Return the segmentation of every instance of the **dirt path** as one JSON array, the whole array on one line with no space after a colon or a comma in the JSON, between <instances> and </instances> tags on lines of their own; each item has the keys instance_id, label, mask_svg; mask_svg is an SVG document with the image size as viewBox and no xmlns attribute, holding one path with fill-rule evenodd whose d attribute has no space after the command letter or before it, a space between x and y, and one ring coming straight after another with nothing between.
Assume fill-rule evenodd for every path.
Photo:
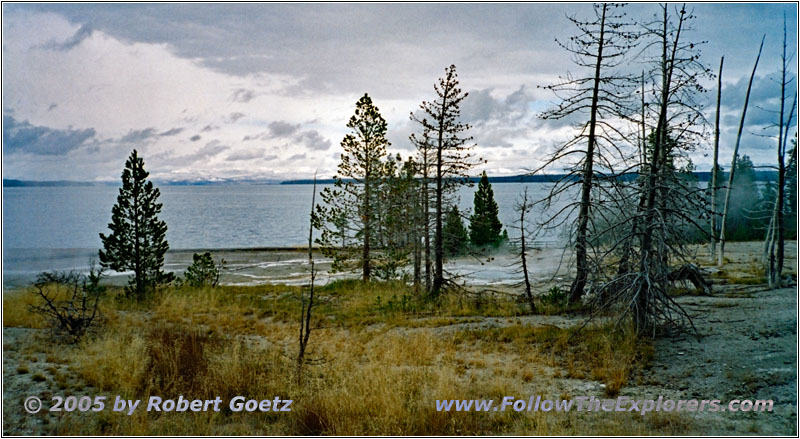
<instances>
[{"instance_id":1,"label":"dirt path","mask_svg":"<svg viewBox=\"0 0 800 439\"><path fill-rule=\"evenodd\" d=\"M738 434L795 435L797 414L797 288L766 291L758 287L743 288L725 288L713 297L683 297L678 300L691 315L701 336L700 341L690 336L657 339L655 346L654 366L646 373L643 382L649 385L675 391L687 399L719 399L725 402L735 399L770 399L774 401L774 413L706 413L697 417L714 422L705 423L703 434L725 435Z\"/></svg>"}]
</instances>

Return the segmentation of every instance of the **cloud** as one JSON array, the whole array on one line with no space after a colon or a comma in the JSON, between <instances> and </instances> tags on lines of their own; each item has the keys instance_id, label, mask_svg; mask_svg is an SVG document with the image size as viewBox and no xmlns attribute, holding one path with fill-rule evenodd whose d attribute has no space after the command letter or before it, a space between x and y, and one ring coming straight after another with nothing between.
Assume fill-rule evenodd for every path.
<instances>
[{"instance_id":1,"label":"cloud","mask_svg":"<svg viewBox=\"0 0 800 439\"><path fill-rule=\"evenodd\" d=\"M568 120L540 120L535 116L557 98L535 86L554 82L556 77L578 69L552 39L566 39L576 31L563 16L567 13L582 18L591 13L591 4L554 4L237 4L46 4L18 3L3 5L3 113L37 126L68 131L91 127L98 132L64 160L39 160L17 153L4 162L4 170L24 178L26 172L48 178L118 178L119 165L133 146L144 148L150 158L163 157L164 162L148 161L148 168L184 175L300 174L309 177L314 168L333 169L339 160L339 140L347 132L346 124L357 98L368 91L387 119L392 152L411 151L407 136L418 129L408 121L408 114L434 95L433 86L449 64L457 65L462 89L471 91L461 108L464 122L472 123L477 155L487 158L491 169L504 170L536 166L542 151L574 134ZM796 7L784 4L730 5L696 5L698 21L692 41L708 40L702 61L714 68L720 54L726 53L724 105L721 156L731 142L760 34L768 33L753 99L742 147L765 147L770 140L749 139L774 118L756 107L772 108L776 84L768 79L778 63L783 11L787 11L788 41L796 41ZM257 145L269 155L280 155L279 170L265 165L263 160L227 162L226 156L246 155ZM192 162L175 162L174 157L191 157L213 137L229 151ZM628 6L631 17L646 18L658 9L654 4ZM754 155L772 162L774 153L757 151ZM176 127L185 129L178 135L160 137ZM285 155L307 155L286 164ZM694 163L703 164L700 150Z\"/></svg>"},{"instance_id":2,"label":"cloud","mask_svg":"<svg viewBox=\"0 0 800 439\"><path fill-rule=\"evenodd\" d=\"M227 119L228 123L235 123L240 119L246 116L245 115L245 114L238 112L234 112L229 115Z\"/></svg>"},{"instance_id":3,"label":"cloud","mask_svg":"<svg viewBox=\"0 0 800 439\"><path fill-rule=\"evenodd\" d=\"M462 103L461 112L462 119L472 126L470 133L480 147L494 147L509 148L514 146L517 139L526 137L537 123L537 115L530 105L535 100L528 92L524 85L520 85L516 90L505 96L495 96L492 89L471 90Z\"/></svg>"},{"instance_id":4,"label":"cloud","mask_svg":"<svg viewBox=\"0 0 800 439\"><path fill-rule=\"evenodd\" d=\"M239 151L229 154L226 159L228 161L237 161L258 159L264 157L264 150L252 150L250 151Z\"/></svg>"},{"instance_id":5,"label":"cloud","mask_svg":"<svg viewBox=\"0 0 800 439\"><path fill-rule=\"evenodd\" d=\"M83 25L69 38L62 42L51 41L43 45L42 48L44 49L60 51L67 51L77 46L92 35L93 29L88 25Z\"/></svg>"},{"instance_id":6,"label":"cloud","mask_svg":"<svg viewBox=\"0 0 800 439\"><path fill-rule=\"evenodd\" d=\"M248 89L240 88L235 90L232 96L232 100L235 102L246 103L252 100L256 95L254 91Z\"/></svg>"},{"instance_id":7,"label":"cloud","mask_svg":"<svg viewBox=\"0 0 800 439\"><path fill-rule=\"evenodd\" d=\"M230 146L225 145L216 140L209 142L202 147L186 154L174 154L170 152L157 154L153 156L154 161L157 160L161 166L169 167L176 165L182 166L195 163L201 161L207 161L230 149Z\"/></svg>"},{"instance_id":8,"label":"cloud","mask_svg":"<svg viewBox=\"0 0 800 439\"><path fill-rule=\"evenodd\" d=\"M159 136L163 137L172 136L176 135L184 131L184 128L178 127L174 128L172 128L159 134Z\"/></svg>"},{"instance_id":9,"label":"cloud","mask_svg":"<svg viewBox=\"0 0 800 439\"><path fill-rule=\"evenodd\" d=\"M156 129L151 127L151 128L142 129L138 130L131 130L126 134L119 139L120 142L125 143L136 143L144 141L153 138L156 134Z\"/></svg>"},{"instance_id":10,"label":"cloud","mask_svg":"<svg viewBox=\"0 0 800 439\"><path fill-rule=\"evenodd\" d=\"M315 130L301 132L298 136L295 137L295 141L299 142L303 144L310 149L320 151L329 149L331 146L331 141L325 138L321 135Z\"/></svg>"},{"instance_id":11,"label":"cloud","mask_svg":"<svg viewBox=\"0 0 800 439\"><path fill-rule=\"evenodd\" d=\"M19 122L11 116L3 115L3 149L5 153L25 153L41 155L63 155L82 146L89 140L95 137L96 131L91 128L79 130L70 129L62 130L54 129L42 126L34 126L27 121Z\"/></svg>"},{"instance_id":12,"label":"cloud","mask_svg":"<svg viewBox=\"0 0 800 439\"><path fill-rule=\"evenodd\" d=\"M271 137L284 137L296 133L300 126L299 124L293 124L283 121L273 121L268 125L269 131Z\"/></svg>"}]
</instances>

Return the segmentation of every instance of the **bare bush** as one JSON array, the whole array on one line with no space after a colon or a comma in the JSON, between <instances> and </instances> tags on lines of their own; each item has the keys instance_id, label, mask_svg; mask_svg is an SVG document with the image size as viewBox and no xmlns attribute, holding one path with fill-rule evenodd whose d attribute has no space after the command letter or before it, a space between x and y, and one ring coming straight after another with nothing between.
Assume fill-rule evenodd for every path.
<instances>
[{"instance_id":1,"label":"bare bush","mask_svg":"<svg viewBox=\"0 0 800 439\"><path fill-rule=\"evenodd\" d=\"M40 299L40 303L30 307L32 312L41 316L47 321L57 337L70 342L77 342L95 324L99 315L98 308L100 298L105 288L99 285L102 274L102 269L98 270L92 268L87 276L74 271L66 272L44 272L39 274L31 289L32 293Z\"/></svg>"}]
</instances>

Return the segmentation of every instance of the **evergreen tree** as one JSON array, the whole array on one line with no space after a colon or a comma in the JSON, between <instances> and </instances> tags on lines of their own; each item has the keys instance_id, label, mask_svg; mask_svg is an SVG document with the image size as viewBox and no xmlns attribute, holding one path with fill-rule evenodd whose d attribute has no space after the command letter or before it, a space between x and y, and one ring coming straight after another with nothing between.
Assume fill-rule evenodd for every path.
<instances>
[{"instance_id":1,"label":"evergreen tree","mask_svg":"<svg viewBox=\"0 0 800 439\"><path fill-rule=\"evenodd\" d=\"M432 194L428 206L432 211L433 234L431 245L433 253L432 282L429 293L433 298L438 297L445 284L444 270L443 223L448 197L452 195L461 184L469 184L467 171L476 164L471 145L472 137L465 137L464 133L469 130L470 126L460 121L460 104L469 95L459 87L455 64L445 69L445 75L433 86L437 97L432 101L422 101L419 114L411 113L411 119L421 125L422 139L411 140L426 156L430 153L430 160L423 171L423 186L429 182L425 175L429 176Z\"/></svg>"},{"instance_id":2,"label":"evergreen tree","mask_svg":"<svg viewBox=\"0 0 800 439\"><path fill-rule=\"evenodd\" d=\"M216 286L219 280L220 272L220 268L213 260L209 251L202 254L193 253L193 263L187 268L184 281L187 285L200 287L207 286ZM220 264L221 266L224 262L224 259Z\"/></svg>"},{"instance_id":3,"label":"evergreen tree","mask_svg":"<svg viewBox=\"0 0 800 439\"><path fill-rule=\"evenodd\" d=\"M322 230L322 236L316 241L321 245L324 255L334 258L332 267L334 271L355 268L350 262L355 258L362 273L362 281L369 281L372 275L374 247L380 243L381 236L379 232L381 209L381 187L385 178L385 167L382 161L387 155L388 142L386 138L387 123L366 93L356 104L355 114L351 117L347 125L352 131L344 137L341 143L344 153L338 168L338 175L334 177L334 187L325 189L320 193L324 203L317 205L313 221L315 227Z\"/></svg>"},{"instance_id":4,"label":"evergreen tree","mask_svg":"<svg viewBox=\"0 0 800 439\"><path fill-rule=\"evenodd\" d=\"M498 205L494 199L492 187L488 180L487 174L484 171L478 184L478 188L474 196L474 212L470 219L470 239L473 245L480 246L490 244L494 245L499 243L501 239L502 224L498 217Z\"/></svg>"},{"instance_id":5,"label":"evergreen tree","mask_svg":"<svg viewBox=\"0 0 800 439\"><path fill-rule=\"evenodd\" d=\"M461 254L466 250L469 237L466 229L463 224L460 213L454 203L446 216L443 228L443 243L444 251L447 256L453 256Z\"/></svg>"},{"instance_id":6,"label":"evergreen tree","mask_svg":"<svg viewBox=\"0 0 800 439\"><path fill-rule=\"evenodd\" d=\"M130 280L129 292L139 299L144 298L148 288L154 289L157 284L168 283L174 279L174 274L163 272L164 256L169 247L165 236L167 229L166 222L157 219L163 205L157 202L160 192L148 179L149 174L144 168L143 160L134 149L127 161L121 177L122 183L116 203L112 209L112 219L108 226L112 233L107 236L100 232L103 248L99 252L99 259L102 267L118 271L133 271L134 275Z\"/></svg>"}]
</instances>

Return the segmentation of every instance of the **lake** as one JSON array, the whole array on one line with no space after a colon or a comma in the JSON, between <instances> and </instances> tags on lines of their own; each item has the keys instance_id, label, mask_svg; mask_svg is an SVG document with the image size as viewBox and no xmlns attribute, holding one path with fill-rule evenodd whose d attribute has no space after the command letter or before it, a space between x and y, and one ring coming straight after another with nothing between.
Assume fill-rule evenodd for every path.
<instances>
[{"instance_id":1,"label":"lake","mask_svg":"<svg viewBox=\"0 0 800 439\"><path fill-rule=\"evenodd\" d=\"M168 225L167 237L171 250L252 248L259 247L295 247L307 245L308 219L312 193L312 185L227 185L223 186L162 186L160 200L164 205L160 216ZM108 186L84 187L3 187L3 280L4 286L42 271L53 270L84 269L101 244L98 233L108 233L107 227L119 188ZM550 183L494 183L493 187L501 221L507 226L513 224L515 216L514 205L524 188L528 186L529 196L535 199L542 198L551 187ZM461 212L471 210L476 186L461 188L458 193ZM535 239L556 243L560 234L553 232ZM316 188L320 191L328 185L320 185Z\"/></svg>"}]
</instances>

